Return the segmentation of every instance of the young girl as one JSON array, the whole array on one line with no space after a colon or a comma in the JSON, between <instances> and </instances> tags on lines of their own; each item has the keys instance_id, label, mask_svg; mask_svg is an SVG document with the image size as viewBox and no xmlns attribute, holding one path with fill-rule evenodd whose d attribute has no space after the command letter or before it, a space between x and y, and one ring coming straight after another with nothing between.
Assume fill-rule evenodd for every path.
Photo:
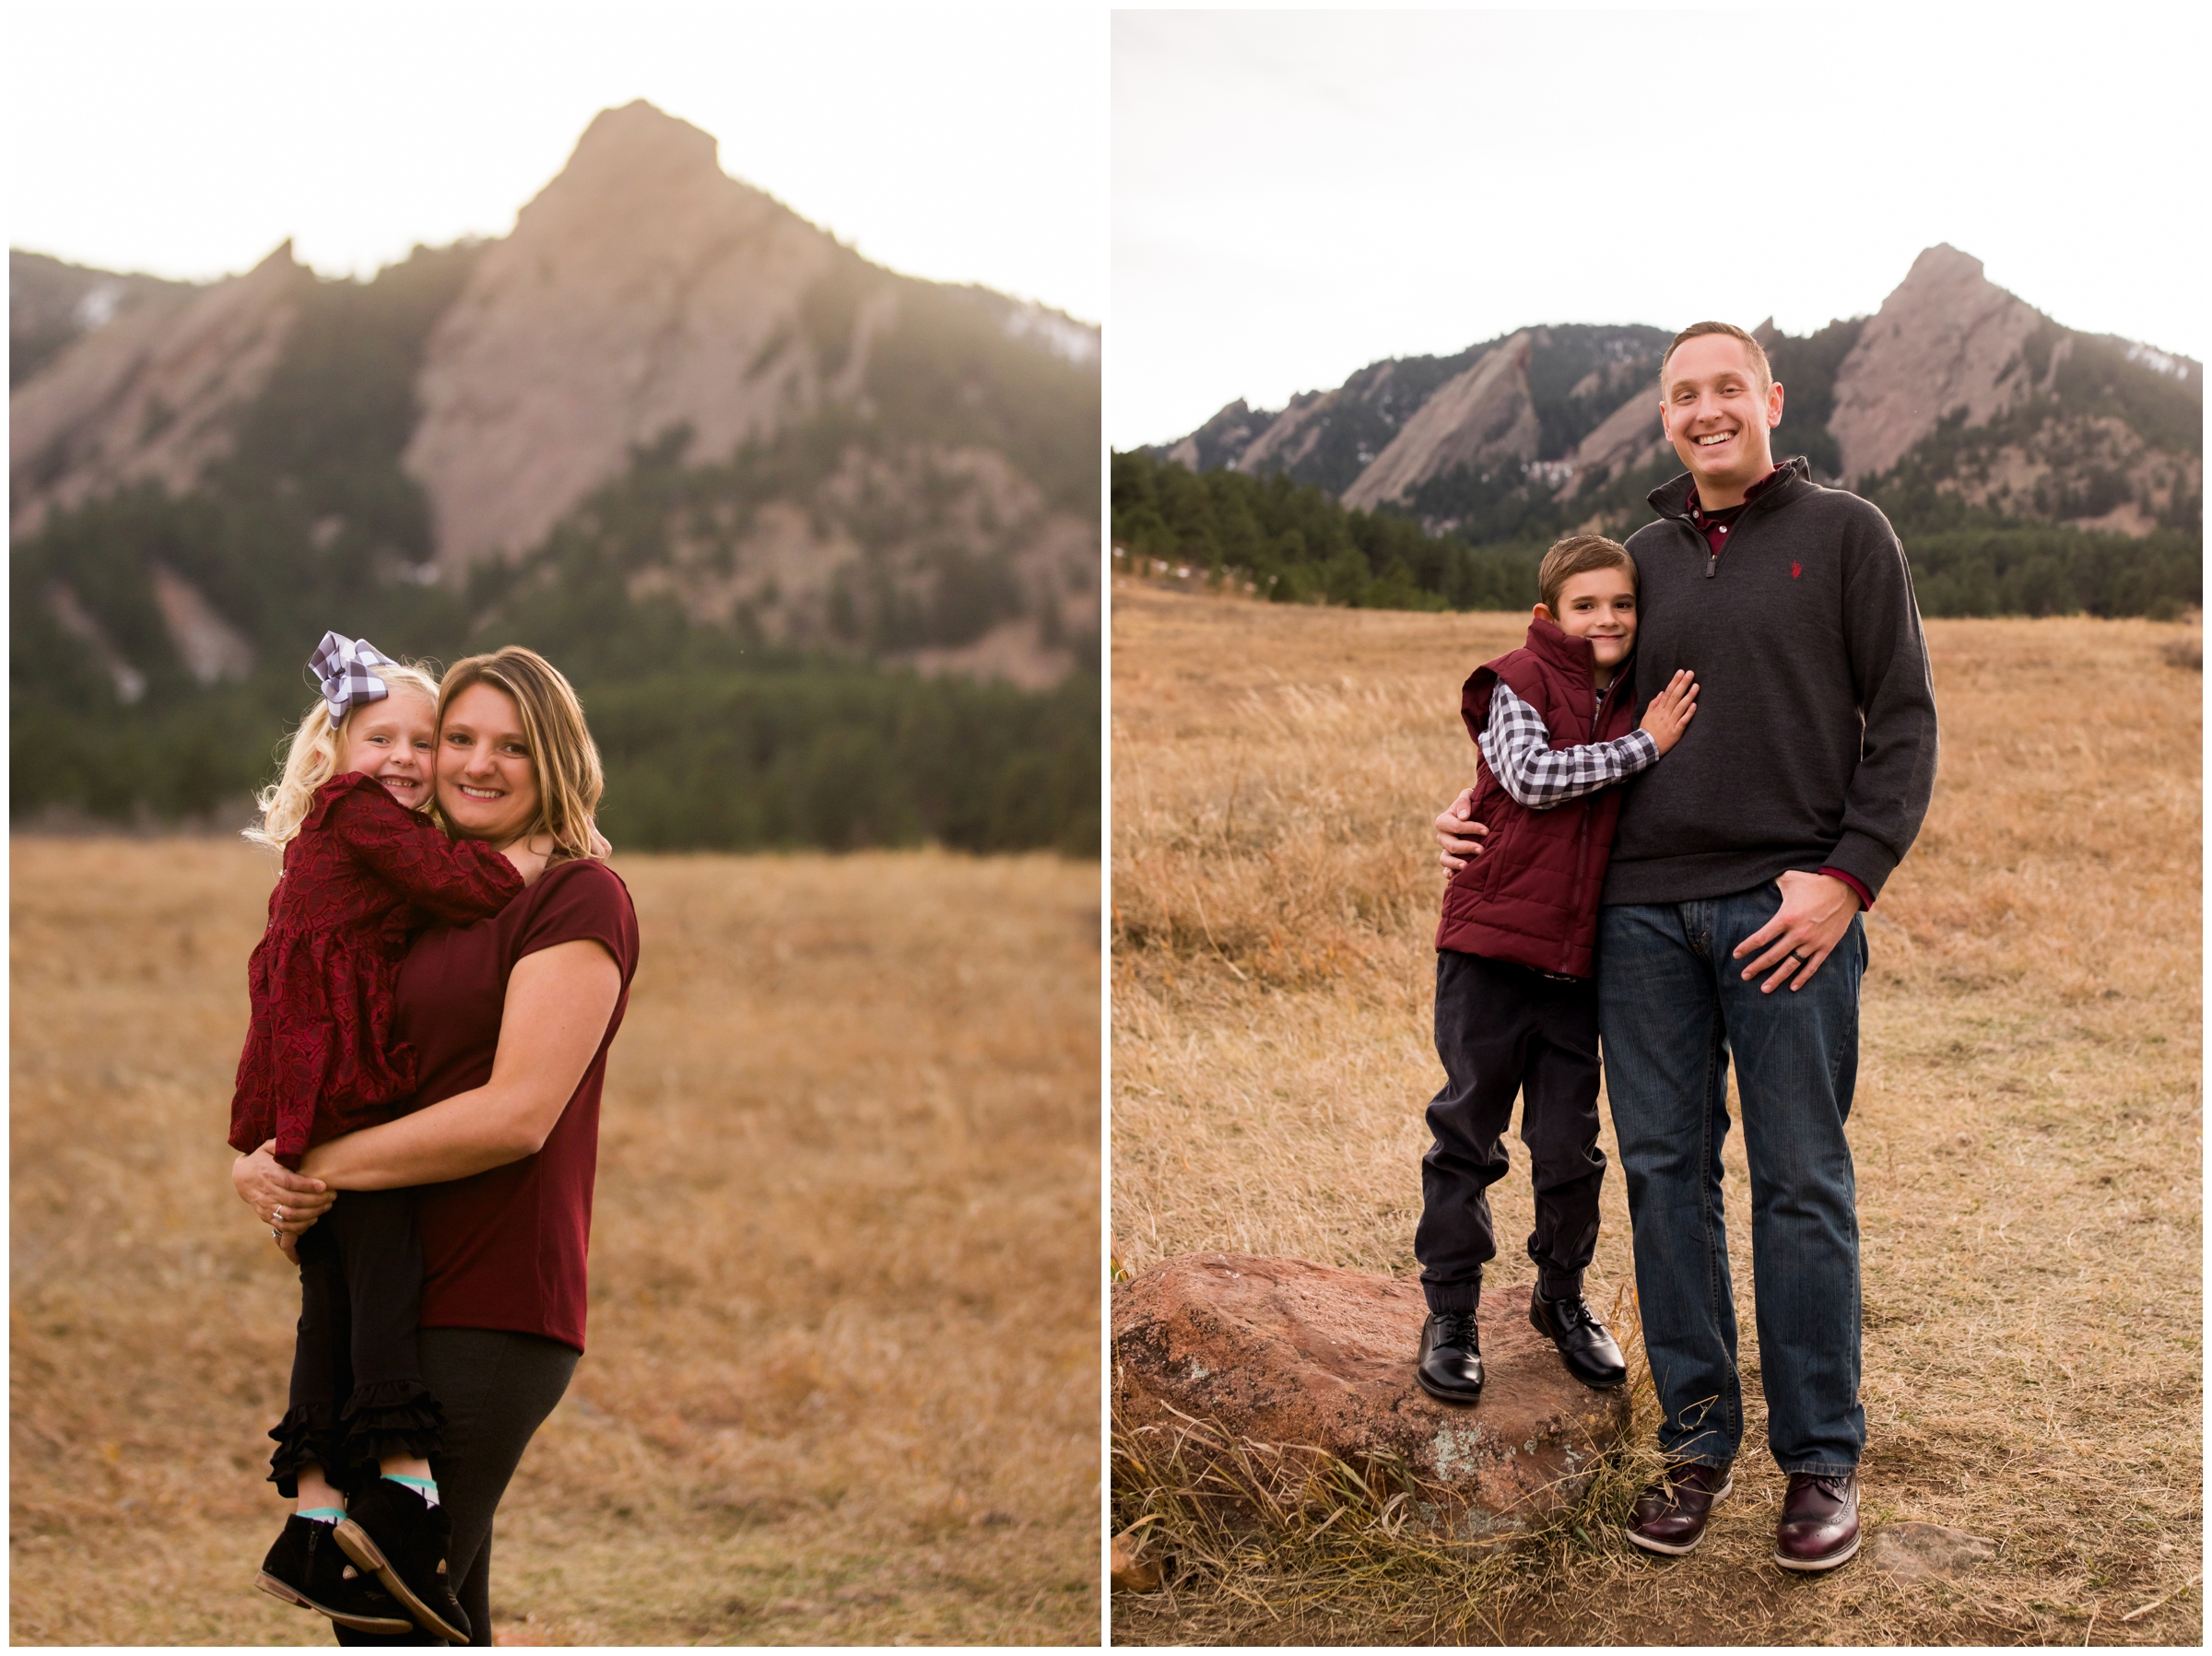
<instances>
[{"instance_id":1,"label":"young girl","mask_svg":"<svg viewBox=\"0 0 2212 1656\"><path fill-rule=\"evenodd\" d=\"M461 924L498 913L545 865L530 850L449 839L430 815L438 683L345 636L328 632L310 663L324 692L295 731L281 779L260 796L263 821L245 837L284 853L265 934L248 965L253 1017L238 1072L229 1143L242 1153L265 1146L288 1167L319 1142L386 1120L416 1086L414 1050L391 1039L396 971L411 931L433 918ZM428 1459L441 1450L441 1408L421 1380L416 1348L423 1263L408 1191L347 1192L295 1244L302 1296L288 1409L276 1430L271 1481L298 1505L256 1579L261 1590L364 1632L409 1633L412 1622L449 1642L467 1643L469 1626L446 1581L447 1526Z\"/></svg>"}]
</instances>

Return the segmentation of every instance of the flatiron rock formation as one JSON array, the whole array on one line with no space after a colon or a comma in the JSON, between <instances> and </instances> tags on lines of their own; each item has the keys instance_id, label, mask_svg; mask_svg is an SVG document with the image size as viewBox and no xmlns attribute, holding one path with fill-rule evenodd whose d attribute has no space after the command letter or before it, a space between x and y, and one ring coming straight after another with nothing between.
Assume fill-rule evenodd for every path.
<instances>
[{"instance_id":1,"label":"flatiron rock formation","mask_svg":"<svg viewBox=\"0 0 2212 1656\"><path fill-rule=\"evenodd\" d=\"M1594 1392L1571 1378L1550 1344L1528 1324L1526 1287L1493 1289L1480 1312L1486 1391L1472 1407L1431 1400L1414 1381L1414 1362L1426 1311L1418 1285L1288 1259L1211 1253L1171 1259L1112 1288L1115 1399L1120 1423L1164 1454L1180 1432L1185 1455L1207 1455L1204 1435L1188 1433L1186 1416L1256 1444L1320 1450L1362 1472L1411 1479L1419 1521L1435 1533L1467 1539L1530 1528L1571 1507L1587 1486L1597 1457L1622 1440L1630 1422L1626 1388Z\"/></svg>"},{"instance_id":2,"label":"flatiron rock formation","mask_svg":"<svg viewBox=\"0 0 2212 1656\"><path fill-rule=\"evenodd\" d=\"M1838 371L1830 429L1838 441L1845 479L1865 478L1886 471L1934 429L1941 418L1963 409L1966 426L1982 426L2032 393L2037 376L2022 370L2022 348L2044 320L2032 307L1985 279L1983 263L1946 243L1924 250L1864 330Z\"/></svg>"},{"instance_id":3,"label":"flatiron rock formation","mask_svg":"<svg viewBox=\"0 0 2212 1656\"><path fill-rule=\"evenodd\" d=\"M151 481L176 494L193 487L209 465L231 452L234 416L260 393L276 365L303 288L312 285L312 274L293 261L288 241L247 274L199 289L182 288L142 301L65 349L47 369L10 393L10 537L30 534L51 515L134 483Z\"/></svg>"},{"instance_id":4,"label":"flatiron rock formation","mask_svg":"<svg viewBox=\"0 0 2212 1656\"><path fill-rule=\"evenodd\" d=\"M1582 440L1570 460L1570 476L1561 495L1568 498L1649 464L1666 451L1655 385L1643 386Z\"/></svg>"},{"instance_id":5,"label":"flatiron rock formation","mask_svg":"<svg viewBox=\"0 0 2212 1656\"><path fill-rule=\"evenodd\" d=\"M452 569L530 546L584 497L628 469L630 450L681 424L693 428L692 453L717 458L819 407L827 380L856 381L865 351L865 318L859 349L838 338L832 364L807 333L808 293L838 265L862 268L856 256L768 195L723 173L712 136L640 100L596 116L564 170L520 213L513 233L484 249L458 299L431 335L418 390L424 411L402 462L430 496L441 563Z\"/></svg>"},{"instance_id":6,"label":"flatiron rock formation","mask_svg":"<svg viewBox=\"0 0 2212 1656\"><path fill-rule=\"evenodd\" d=\"M1405 424L1392 442L1371 463L1341 498L1345 506L1363 510L1383 501L1397 501L1420 481L1490 459L1534 459L1541 437L1526 378L1532 341L1526 333L1515 335L1439 388Z\"/></svg>"}]
</instances>

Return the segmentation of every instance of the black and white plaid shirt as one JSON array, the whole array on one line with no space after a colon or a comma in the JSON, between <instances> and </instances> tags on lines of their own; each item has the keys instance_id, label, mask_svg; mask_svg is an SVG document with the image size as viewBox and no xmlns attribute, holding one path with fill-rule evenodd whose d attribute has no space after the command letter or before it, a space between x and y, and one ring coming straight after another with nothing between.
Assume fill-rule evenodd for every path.
<instances>
[{"instance_id":1,"label":"black and white plaid shirt","mask_svg":"<svg viewBox=\"0 0 2212 1656\"><path fill-rule=\"evenodd\" d=\"M1510 795L1526 809L1545 810L1628 779L1656 762L1660 756L1653 735L1640 729L1616 741L1554 749L1543 717L1500 680L1493 688L1487 725L1478 744L1483 756ZM1593 722L1593 734L1606 702L1601 695ZM1618 676L1607 695L1623 688Z\"/></svg>"}]
</instances>

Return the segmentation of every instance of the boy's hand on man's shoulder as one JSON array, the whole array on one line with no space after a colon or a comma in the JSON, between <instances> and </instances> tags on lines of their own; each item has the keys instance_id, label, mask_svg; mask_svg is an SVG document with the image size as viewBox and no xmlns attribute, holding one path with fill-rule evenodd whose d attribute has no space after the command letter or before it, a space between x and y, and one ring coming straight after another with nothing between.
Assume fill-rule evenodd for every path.
<instances>
[{"instance_id":1,"label":"boy's hand on man's shoulder","mask_svg":"<svg viewBox=\"0 0 2212 1656\"><path fill-rule=\"evenodd\" d=\"M1658 753L1664 757L1678 741L1695 711L1698 688L1690 670L1678 670L1665 688L1648 705L1640 727L1653 737Z\"/></svg>"}]
</instances>

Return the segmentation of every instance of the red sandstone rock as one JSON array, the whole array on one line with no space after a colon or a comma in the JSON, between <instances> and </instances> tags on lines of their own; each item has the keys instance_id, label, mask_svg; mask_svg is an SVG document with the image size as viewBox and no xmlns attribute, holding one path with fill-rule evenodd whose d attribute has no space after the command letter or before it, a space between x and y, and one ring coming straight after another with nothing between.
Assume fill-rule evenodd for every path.
<instances>
[{"instance_id":1,"label":"red sandstone rock","mask_svg":"<svg viewBox=\"0 0 2212 1656\"><path fill-rule=\"evenodd\" d=\"M1164 1573L1159 1560L1143 1556L1140 1543L1126 1533L1113 1538L1111 1548L1110 1579L1113 1591L1148 1593L1159 1591L1164 1582Z\"/></svg>"},{"instance_id":2,"label":"red sandstone rock","mask_svg":"<svg viewBox=\"0 0 2212 1656\"><path fill-rule=\"evenodd\" d=\"M1116 1402L1123 1426L1165 1440L1190 1416L1263 1445L1315 1447L1359 1470L1401 1465L1414 1484L1418 1521L1438 1533L1470 1539L1535 1525L1572 1504L1588 1485L1595 1457L1622 1439L1630 1420L1626 1388L1594 1392L1569 1376L1552 1345L1527 1323L1527 1287L1492 1288L1483 1302L1480 1323L1487 1386L1475 1406L1441 1403L1418 1388L1413 1367L1426 1310L1418 1285L1288 1259L1208 1253L1171 1259L1112 1289Z\"/></svg>"}]
</instances>

